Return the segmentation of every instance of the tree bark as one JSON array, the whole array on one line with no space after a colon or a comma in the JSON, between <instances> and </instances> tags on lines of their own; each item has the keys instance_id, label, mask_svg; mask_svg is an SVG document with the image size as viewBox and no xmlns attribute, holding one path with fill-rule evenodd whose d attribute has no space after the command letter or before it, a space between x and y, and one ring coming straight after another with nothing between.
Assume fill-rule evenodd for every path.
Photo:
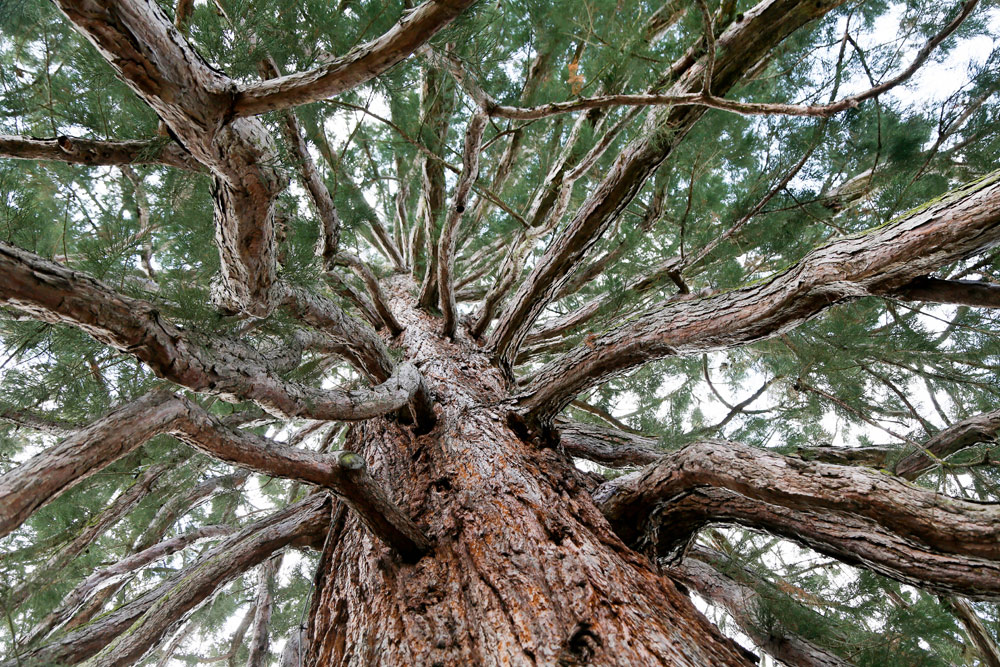
<instances>
[{"instance_id":1,"label":"tree bark","mask_svg":"<svg viewBox=\"0 0 1000 667\"><path fill-rule=\"evenodd\" d=\"M649 309L625 325L592 340L541 369L519 398L519 412L529 424L547 425L558 412L582 391L652 359L734 347L770 337L791 329L834 304L869 295L891 295L898 288L944 264L957 261L995 245L1000 239L1000 173L994 173L873 230L839 239L814 250L796 264L762 283L702 298L668 301Z\"/></svg>"},{"instance_id":2,"label":"tree bark","mask_svg":"<svg viewBox=\"0 0 1000 667\"><path fill-rule=\"evenodd\" d=\"M403 564L365 534L350 514L334 528L322 558L310 626L308 665L383 664L604 664L747 665L733 644L719 635L669 581L659 576L645 559L630 552L611 534L567 460L553 450L539 450L519 439L492 405L505 389L502 376L460 329L454 344L438 337L438 321L406 305L408 284L398 279L389 291L394 308L406 328L400 341L410 354L426 359L425 372L442 408L435 430L416 438L395 423L372 419L351 429L346 443L370 459L373 476L391 482L393 499L432 533L436 548L415 565Z\"/></svg>"},{"instance_id":3,"label":"tree bark","mask_svg":"<svg viewBox=\"0 0 1000 667\"><path fill-rule=\"evenodd\" d=\"M868 568L894 579L932 591L986 600L1000 600L1000 504L965 501L927 491L891 476L857 467L804 462L772 452L726 441L703 441L689 446L640 471L607 483L593 493L598 505L626 543L675 560L698 530L711 522L732 523L758 528L799 542L842 561Z\"/></svg>"},{"instance_id":4,"label":"tree bark","mask_svg":"<svg viewBox=\"0 0 1000 667\"><path fill-rule=\"evenodd\" d=\"M135 664L190 612L239 574L266 560L273 553L290 545L309 545L323 535L329 519L329 499L323 494L315 494L296 504L278 511L246 527L205 554L189 569L181 571L153 590L100 617L88 625L62 636L50 643L14 658L0 662L0 667L50 667L57 664L75 664L90 659L93 667L122 667Z\"/></svg>"}]
</instances>

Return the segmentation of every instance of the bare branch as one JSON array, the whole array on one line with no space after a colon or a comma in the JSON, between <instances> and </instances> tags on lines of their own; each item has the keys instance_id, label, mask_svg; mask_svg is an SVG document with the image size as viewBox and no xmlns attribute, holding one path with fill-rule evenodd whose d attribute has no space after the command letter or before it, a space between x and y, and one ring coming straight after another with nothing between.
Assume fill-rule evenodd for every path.
<instances>
[{"instance_id":1,"label":"bare branch","mask_svg":"<svg viewBox=\"0 0 1000 667\"><path fill-rule=\"evenodd\" d=\"M925 442L923 447L905 457L896 464L894 470L895 474L909 480L914 480L937 464L928 453L940 460L981 442L993 442L1000 428L1000 410L979 414L958 422L939 432Z\"/></svg>"},{"instance_id":2,"label":"bare branch","mask_svg":"<svg viewBox=\"0 0 1000 667\"><path fill-rule=\"evenodd\" d=\"M377 76L412 54L468 7L473 4L474 0L429 0L414 9L407 11L395 26L377 39L358 46L348 54L315 69L240 87L231 112L236 116L254 115L326 99L350 90Z\"/></svg>"},{"instance_id":3,"label":"bare branch","mask_svg":"<svg viewBox=\"0 0 1000 667\"><path fill-rule=\"evenodd\" d=\"M0 157L30 160L46 160L97 166L115 166L135 164L148 164L170 166L191 171L205 171L203 167L176 142L164 139L116 141L105 141L76 137L61 136L54 139L45 139L0 135Z\"/></svg>"}]
</instances>

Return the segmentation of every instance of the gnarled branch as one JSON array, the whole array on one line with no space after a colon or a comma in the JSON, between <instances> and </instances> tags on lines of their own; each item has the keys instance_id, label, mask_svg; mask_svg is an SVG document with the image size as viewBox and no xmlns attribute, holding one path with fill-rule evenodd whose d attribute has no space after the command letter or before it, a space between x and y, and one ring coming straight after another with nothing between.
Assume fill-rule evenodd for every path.
<instances>
[{"instance_id":1,"label":"gnarled branch","mask_svg":"<svg viewBox=\"0 0 1000 667\"><path fill-rule=\"evenodd\" d=\"M990 600L1000 599L1000 505L959 500L921 489L895 477L856 467L805 462L768 451L726 441L705 441L690 445L647 468L605 484L594 492L595 501L626 543L646 546L662 557L676 558L697 530L712 522L730 522L760 529L794 540L853 565L858 565L903 582L936 592Z\"/></svg>"}]
</instances>

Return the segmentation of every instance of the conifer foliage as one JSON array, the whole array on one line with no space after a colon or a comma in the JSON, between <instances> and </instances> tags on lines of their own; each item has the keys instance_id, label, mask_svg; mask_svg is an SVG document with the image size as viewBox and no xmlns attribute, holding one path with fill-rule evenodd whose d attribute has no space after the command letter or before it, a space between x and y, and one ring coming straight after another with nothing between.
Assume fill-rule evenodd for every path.
<instances>
[{"instance_id":1,"label":"conifer foliage","mask_svg":"<svg viewBox=\"0 0 1000 667\"><path fill-rule=\"evenodd\" d=\"M1000 382L1000 254L1000 48L1000 6L990 0L536 0L388 2L369 0L12 0L0 8L0 667L92 665L493 665L1000 665Z\"/></svg>"}]
</instances>

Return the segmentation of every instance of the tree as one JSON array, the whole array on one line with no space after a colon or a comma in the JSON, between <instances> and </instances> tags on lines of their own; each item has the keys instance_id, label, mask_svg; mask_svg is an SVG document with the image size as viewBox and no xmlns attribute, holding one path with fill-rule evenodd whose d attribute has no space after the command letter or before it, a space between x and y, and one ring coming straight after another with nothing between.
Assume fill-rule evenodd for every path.
<instances>
[{"instance_id":1,"label":"tree","mask_svg":"<svg viewBox=\"0 0 1000 667\"><path fill-rule=\"evenodd\" d=\"M394 664L747 665L763 654L793 665L1000 665L1000 504L994 439L1000 427L997 380L1000 216L997 53L980 52L996 34L996 8L970 0L955 5L814 0L505 3L429 0L423 4L114 0L27 0L2 7L0 179L5 236L0 242L0 333L4 341L0 508L4 665L247 663L288 665ZM916 96L923 73L978 46L966 72ZM698 593L718 627L694 606Z\"/></svg>"}]
</instances>

